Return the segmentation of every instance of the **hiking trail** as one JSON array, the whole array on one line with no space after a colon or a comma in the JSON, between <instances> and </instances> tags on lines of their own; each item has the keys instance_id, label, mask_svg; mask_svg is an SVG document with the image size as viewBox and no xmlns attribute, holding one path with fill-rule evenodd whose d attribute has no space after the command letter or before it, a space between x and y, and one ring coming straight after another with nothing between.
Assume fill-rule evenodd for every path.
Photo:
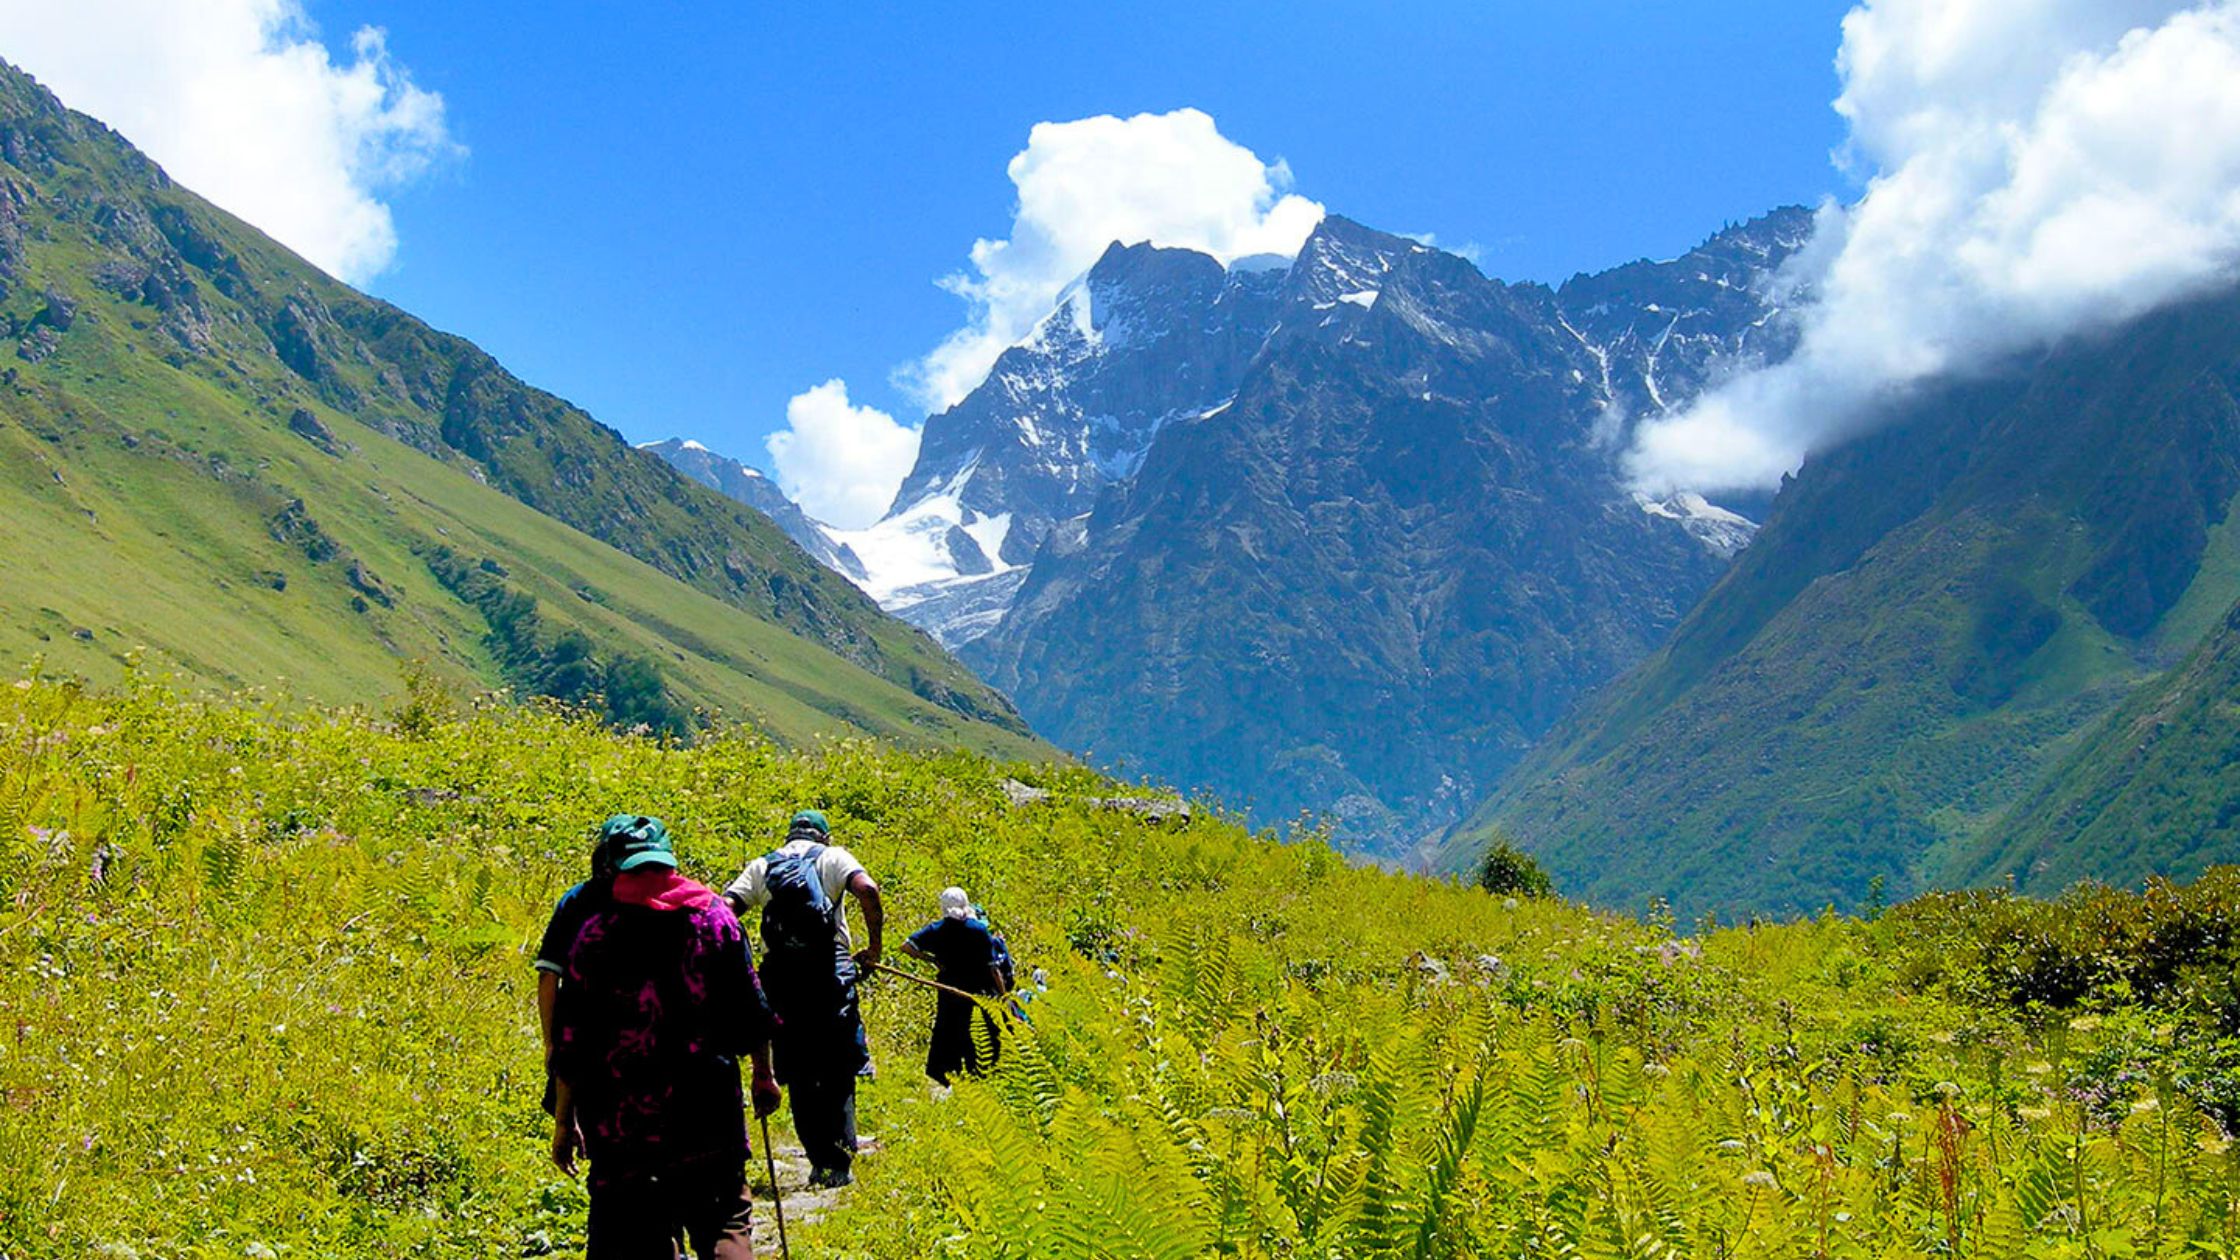
<instances>
[{"instance_id":1,"label":"hiking trail","mask_svg":"<svg viewBox=\"0 0 2240 1260\"><path fill-rule=\"evenodd\" d=\"M787 1232L797 1239L803 1227L827 1216L845 1200L847 1188L817 1188L807 1184L812 1168L801 1145L788 1134L782 1137L774 1128L772 1135ZM768 1173L758 1142L750 1179L754 1202L752 1234L757 1256L775 1257L780 1255L776 1212L772 1208ZM878 1150L876 1138L861 1136L859 1155Z\"/></svg>"}]
</instances>

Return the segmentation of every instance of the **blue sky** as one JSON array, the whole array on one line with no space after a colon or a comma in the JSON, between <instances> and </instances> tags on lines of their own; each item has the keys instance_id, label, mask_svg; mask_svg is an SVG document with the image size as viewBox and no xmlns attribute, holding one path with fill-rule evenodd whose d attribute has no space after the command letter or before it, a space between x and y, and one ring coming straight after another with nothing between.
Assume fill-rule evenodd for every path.
<instances>
[{"instance_id":1,"label":"blue sky","mask_svg":"<svg viewBox=\"0 0 2240 1260\"><path fill-rule=\"evenodd\" d=\"M1924 375L1965 373L2224 282L2240 264L2240 0L1803 0L1242 6L796 6L312 0L0 0L0 52L139 143L181 179L331 270L485 345L529 380L576 400L635 440L688 435L767 467L815 515L852 529L878 518L914 456L923 404L955 398L1114 237L1204 248L1222 257L1296 248L1324 208L1466 251L1496 278L1543 280L1682 250L1722 225L1787 202L1839 201L1819 222L1792 360L1740 373L1677 413L1646 418L1623 457L1637 491L1770 487L1814 450L1871 421L1878 398Z\"/></svg>"},{"instance_id":2,"label":"blue sky","mask_svg":"<svg viewBox=\"0 0 2240 1260\"><path fill-rule=\"evenodd\" d=\"M390 56L444 100L450 133L468 152L389 195L400 247L372 291L485 345L527 379L575 400L637 441L682 433L764 465L763 435L782 425L787 399L830 377L845 377L854 397L909 421L922 414L889 378L964 322L964 304L933 282L964 267L972 241L1008 231L1014 194L1003 171L1036 122L1197 106L1233 141L1290 166L1298 193L1374 226L1475 246L1489 275L1551 281L1639 256L1674 254L1729 220L1843 189L1828 157L1843 131L1829 107L1843 4L1806 0L1759 3L1311 4L1213 10L1199 4L1106 6L632 6L574 3L515 5L315 0L308 12L332 46L364 24L386 28Z\"/></svg>"},{"instance_id":3,"label":"blue sky","mask_svg":"<svg viewBox=\"0 0 2240 1260\"><path fill-rule=\"evenodd\" d=\"M686 435L770 469L816 513L843 524L867 524L906 470L926 408L957 397L1114 234L1234 254L1295 246L1321 208L1465 251L1494 277L1558 282L1574 272L1679 252L1721 227L1781 204L1858 196L1829 158L1847 133L1833 109L1846 0L1703 0L1259 5L865 5L462 3L440 0L0 0L0 51L143 146L179 178L346 278L488 348L523 377L582 405L635 441ZM1956 0L1874 0L1924 11Z\"/></svg>"}]
</instances>

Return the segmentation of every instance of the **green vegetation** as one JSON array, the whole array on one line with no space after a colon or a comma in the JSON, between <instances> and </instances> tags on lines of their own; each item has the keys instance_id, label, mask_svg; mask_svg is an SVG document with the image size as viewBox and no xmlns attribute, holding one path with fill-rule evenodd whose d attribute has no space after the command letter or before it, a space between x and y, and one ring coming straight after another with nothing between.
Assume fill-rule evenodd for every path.
<instances>
[{"instance_id":1,"label":"green vegetation","mask_svg":"<svg viewBox=\"0 0 2240 1260\"><path fill-rule=\"evenodd\" d=\"M473 565L448 548L438 547L426 554L427 565L446 589L480 611L491 630L485 641L510 682L529 694L599 711L612 726L624 729L642 727L651 733L683 737L695 728L694 716L672 697L663 684L658 665L645 656L625 655L599 661L589 638L577 630L553 632L539 613L536 599L505 584L503 566L488 557Z\"/></svg>"},{"instance_id":2,"label":"green vegetation","mask_svg":"<svg viewBox=\"0 0 2240 1260\"><path fill-rule=\"evenodd\" d=\"M2219 867L2189 886L2154 880L2138 893L2097 885L2079 885L2052 902L2023 898L1998 890L1931 895L1890 912L1883 927L1903 980L1912 988L1939 990L1978 1006L2011 1010L2027 1027L2050 1028L2082 1008L2122 1021L2120 1037L2103 1038L2098 1054L2180 1090L2229 1132L2240 1130L2240 910L2240 868ZM2130 1101L2102 1094L2101 1104L2120 1107Z\"/></svg>"},{"instance_id":3,"label":"green vegetation","mask_svg":"<svg viewBox=\"0 0 2240 1260\"><path fill-rule=\"evenodd\" d=\"M2208 779L2174 777L2165 807L2112 813L2096 843L2069 845L2060 825L2029 837L2001 832L2002 815L2036 792L2062 810L2071 782L2098 781L2097 763L2127 746L2116 727L2079 752L2110 714L2164 676L2240 597L2231 523L2240 469L2240 292L2228 290L2062 349L2010 377L1922 390L1886 426L1812 458L1783 490L1763 530L1657 654L1574 710L1447 842L1440 865L1465 873L1495 828L1542 861L1565 890L1597 904L1636 907L1663 896L1683 914L1798 913L1858 905L1875 878L1898 898L2016 870L2039 892L2084 878L2131 879L2240 860L2240 835L2203 829L2174 802L2190 801L2212 815L2230 795Z\"/></svg>"},{"instance_id":4,"label":"green vegetation","mask_svg":"<svg viewBox=\"0 0 2240 1260\"><path fill-rule=\"evenodd\" d=\"M883 1139L841 1211L794 1234L802 1257L1307 1255L2192 1256L2240 1251L2240 1155L2203 1109L2231 1096L2201 1077L2220 1043L2197 1015L2232 947L2185 934L2233 918L2233 875L2176 893L2048 911L2001 899L1899 906L1871 925L1837 918L1698 934L1349 865L1312 834L1282 846L1204 814L1169 829L1089 803L1116 790L1087 772L840 741L790 753L753 734L717 731L681 748L532 707L452 710L427 683L390 715L187 699L137 676L110 692L29 680L0 687L0 1169L0 1255L33 1258L563 1254L580 1241L581 1191L545 1166L528 952L553 897L582 872L588 825L614 810L656 809L670 820L691 874L719 880L775 840L795 805L817 804L880 875L901 928L955 881L996 910L1022 965L1050 973L997 1074L936 1101L915 1074L931 1010L912 986L876 989L866 1003L882 1072L864 1096L865 1128ZM2058 918L2076 956L2184 959L2161 988L2116 962L2080 989L2001 989L2013 948ZM1048 801L1011 806L1007 774L1051 791Z\"/></svg>"},{"instance_id":5,"label":"green vegetation","mask_svg":"<svg viewBox=\"0 0 2240 1260\"><path fill-rule=\"evenodd\" d=\"M2084 739L2066 759L1979 840L1976 878L2011 875L2024 890L2046 894L2086 877L2132 882L2157 871L2187 878L2240 852L2240 638L2240 604L2228 610L2189 659L2137 692Z\"/></svg>"},{"instance_id":6,"label":"green vegetation","mask_svg":"<svg viewBox=\"0 0 2240 1260\"><path fill-rule=\"evenodd\" d=\"M394 695L406 661L473 688L551 689L494 641L482 610L443 587L419 557L439 547L504 558L510 587L534 602L546 638L600 664L596 687L565 685L570 698L635 688L634 720L673 728L694 709L753 724L792 743L857 731L1024 756L1041 750L1007 703L922 636L803 554L764 517L684 478L578 410L513 378L477 348L334 282L253 229L182 189L104 126L66 110L24 74L0 63L0 368L0 661L12 667L34 656L97 682L115 682L136 649L161 667L222 688L269 686L319 702L354 703Z\"/></svg>"},{"instance_id":7,"label":"green vegetation","mask_svg":"<svg viewBox=\"0 0 2240 1260\"><path fill-rule=\"evenodd\" d=\"M1547 897L1555 894L1553 881L1537 861L1504 839L1497 839L1485 852L1478 865L1477 885L1488 893L1505 897Z\"/></svg>"}]
</instances>

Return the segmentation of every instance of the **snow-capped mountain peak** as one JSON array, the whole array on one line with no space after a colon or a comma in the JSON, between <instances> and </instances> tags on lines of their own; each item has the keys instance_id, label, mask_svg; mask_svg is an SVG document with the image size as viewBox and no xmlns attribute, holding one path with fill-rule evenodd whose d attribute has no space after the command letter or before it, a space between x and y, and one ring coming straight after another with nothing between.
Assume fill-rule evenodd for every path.
<instances>
[{"instance_id":1,"label":"snow-capped mountain peak","mask_svg":"<svg viewBox=\"0 0 2240 1260\"><path fill-rule=\"evenodd\" d=\"M875 597L954 646L991 628L1054 524L1086 513L1107 488L1131 476L1160 429L1174 419L1204 414L1228 399L1273 322L1276 298L1287 270L1258 265L1228 267L1198 251L1114 242L1088 271L1065 288L1029 336L1000 355L984 384L960 404L928 419L917 462L885 519L868 529L841 536L864 557Z\"/></svg>"}]
</instances>

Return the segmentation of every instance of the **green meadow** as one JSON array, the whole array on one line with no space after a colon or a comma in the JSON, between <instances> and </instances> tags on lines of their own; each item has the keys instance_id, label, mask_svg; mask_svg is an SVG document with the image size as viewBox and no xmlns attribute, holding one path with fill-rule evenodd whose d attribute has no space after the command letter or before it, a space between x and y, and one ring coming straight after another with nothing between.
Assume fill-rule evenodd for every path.
<instances>
[{"instance_id":1,"label":"green meadow","mask_svg":"<svg viewBox=\"0 0 2240 1260\"><path fill-rule=\"evenodd\" d=\"M797 1256L2204 1256L2240 1250L2240 1164L2227 1133L2240 1109L2232 1020L2234 878L2038 903L1994 893L1926 899L1862 917L1728 926L1620 916L1350 865L1310 830L1256 835L1217 815L1162 828L1095 803L1121 788L1077 767L915 751L860 737L782 745L739 728L676 747L552 709L455 700L429 686L385 707L308 708L251 694L197 699L131 671L107 689L26 677L0 688L0 1256L141 1257L566 1254L581 1242L582 1190L547 1166L528 954L553 898L584 870L589 826L622 809L668 818L690 874L716 882L774 842L793 807L816 804L884 883L898 932L931 914L937 889L962 882L1048 980L994 1075L937 1099L917 1071L931 1009L913 988L876 987L866 1005L881 1074L864 1095L864 1128L882 1139L840 1210L794 1235ZM1050 790L1048 801L1010 805L1007 776Z\"/></svg>"}]
</instances>

